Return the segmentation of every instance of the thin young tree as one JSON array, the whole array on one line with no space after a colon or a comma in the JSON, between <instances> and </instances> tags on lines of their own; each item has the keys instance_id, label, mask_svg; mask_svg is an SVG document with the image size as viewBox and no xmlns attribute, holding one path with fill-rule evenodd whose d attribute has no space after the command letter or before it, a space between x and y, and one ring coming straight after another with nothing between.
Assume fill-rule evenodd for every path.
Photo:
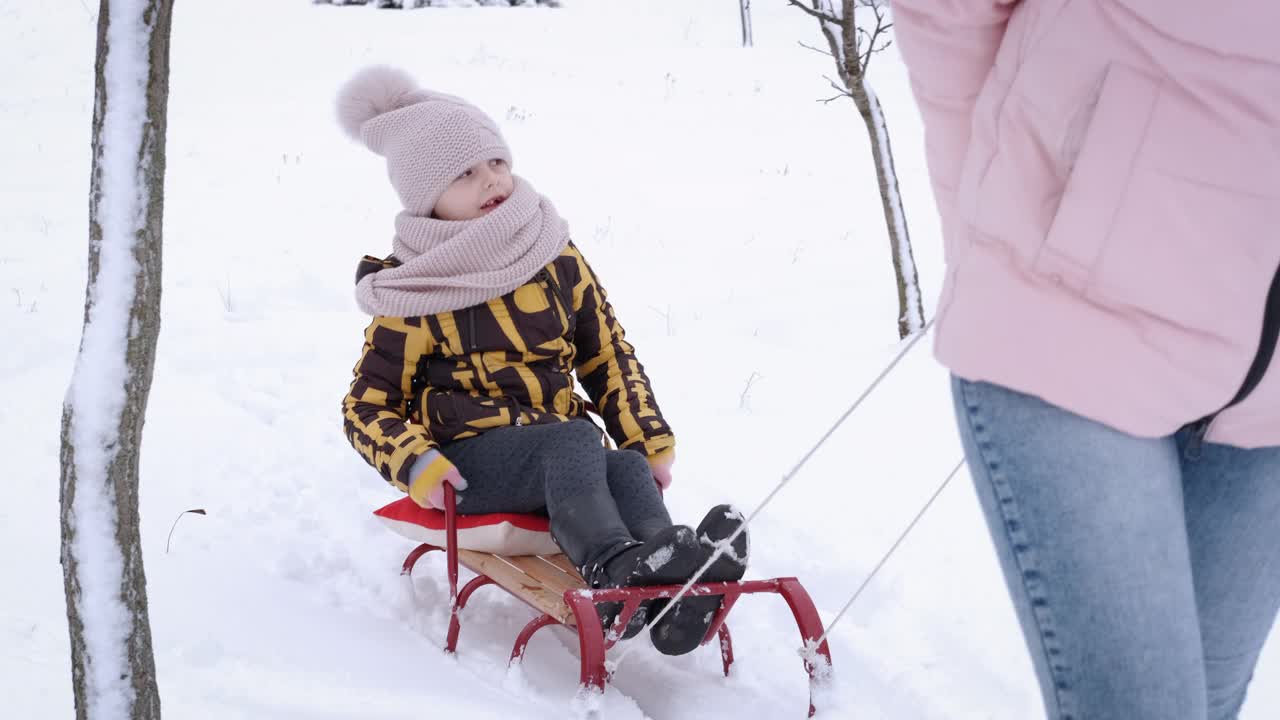
<instances>
[{"instance_id":1,"label":"thin young tree","mask_svg":"<svg viewBox=\"0 0 1280 720\"><path fill-rule=\"evenodd\" d=\"M838 95L823 101L828 102L845 97L852 99L862 118L870 139L884 214L889 236L899 298L899 334L904 338L921 329L926 322L902 199L900 194L887 125L880 102L867 80L867 69L874 54L888 47L891 41L886 34L893 25L886 21L884 0L787 0L790 4L816 18L829 48L828 54L835 62L840 82L827 78ZM862 22L868 15L874 22Z\"/></svg>"},{"instance_id":2,"label":"thin young tree","mask_svg":"<svg viewBox=\"0 0 1280 720\"><path fill-rule=\"evenodd\" d=\"M740 10L740 17L742 32L742 41L743 47L753 47L753 35L750 6L750 0L739 0Z\"/></svg>"},{"instance_id":3,"label":"thin young tree","mask_svg":"<svg viewBox=\"0 0 1280 720\"><path fill-rule=\"evenodd\" d=\"M101 0L98 20L89 212L88 277L83 332L75 369L64 404L61 437L61 551L70 638L74 700L77 720L160 719L160 703L151 642L138 514L139 451L160 323L161 255L166 116L172 0Z\"/></svg>"}]
</instances>

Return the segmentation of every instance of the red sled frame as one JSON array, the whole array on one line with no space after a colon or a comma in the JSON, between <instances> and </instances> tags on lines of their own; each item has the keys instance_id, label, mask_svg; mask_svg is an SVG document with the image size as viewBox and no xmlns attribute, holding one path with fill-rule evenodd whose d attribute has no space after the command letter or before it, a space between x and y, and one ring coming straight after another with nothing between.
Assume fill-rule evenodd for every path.
<instances>
[{"instance_id":1,"label":"red sled frame","mask_svg":"<svg viewBox=\"0 0 1280 720\"><path fill-rule=\"evenodd\" d=\"M605 665L606 653L617 641L618 631L605 636L596 609L596 603L621 601L624 605L613 627L623 629L645 599L674 597L681 587L661 586L597 589L580 588L563 591L563 600L574 616L575 626L569 626L544 611L525 626L514 643L509 664L522 662L527 645L539 629L561 623L578 635L581 666L580 689L602 692L611 676ZM815 715L814 694L821 684L829 681L832 664L829 646L825 639L815 646L824 631L820 618L808 593L794 576L773 579L717 583L699 583L692 586L686 596L723 595L723 601L700 645L705 645L718 635L724 674L728 676L733 659L732 641L726 618L742 595L774 593L782 596L791 610L805 647L803 666L809 677L810 695L808 717ZM420 558L434 550L446 552L451 604L451 614L445 649L450 653L456 652L460 628L460 614L473 593L482 586L499 584L478 568L470 567L477 575L459 591L456 502L454 488L445 483L446 548L424 543L410 552L402 565L402 575L409 575ZM510 594L531 605L527 598L508 590Z\"/></svg>"}]
</instances>

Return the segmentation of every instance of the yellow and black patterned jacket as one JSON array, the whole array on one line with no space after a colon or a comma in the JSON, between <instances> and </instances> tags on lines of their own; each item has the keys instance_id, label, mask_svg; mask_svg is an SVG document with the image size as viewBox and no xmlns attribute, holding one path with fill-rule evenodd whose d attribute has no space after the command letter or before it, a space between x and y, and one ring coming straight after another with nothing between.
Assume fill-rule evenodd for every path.
<instances>
[{"instance_id":1,"label":"yellow and black patterned jacket","mask_svg":"<svg viewBox=\"0 0 1280 720\"><path fill-rule=\"evenodd\" d=\"M495 427L557 422L586 416L585 402L573 392L573 371L604 419L607 431L620 448L634 449L652 458L674 449L674 438L657 405L648 379L593 272L572 242L556 259L515 291L474 307L422 317L401 318L376 316L366 330L363 351L343 405L344 431L353 446L387 480L405 491L414 460L435 446L477 435ZM383 260L365 256L356 278L399 263L393 258Z\"/></svg>"}]
</instances>

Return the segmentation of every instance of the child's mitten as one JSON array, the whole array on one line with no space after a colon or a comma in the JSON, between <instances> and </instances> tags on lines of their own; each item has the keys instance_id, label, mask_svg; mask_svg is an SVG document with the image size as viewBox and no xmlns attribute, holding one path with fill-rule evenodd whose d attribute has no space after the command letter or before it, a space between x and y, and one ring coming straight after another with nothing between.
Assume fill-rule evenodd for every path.
<instances>
[{"instance_id":1,"label":"child's mitten","mask_svg":"<svg viewBox=\"0 0 1280 720\"><path fill-rule=\"evenodd\" d=\"M444 509L444 485L447 481L457 492L467 489L467 483L456 467L436 449L432 449L418 458L411 469L412 480L409 487L409 495L417 504L425 508Z\"/></svg>"}]
</instances>

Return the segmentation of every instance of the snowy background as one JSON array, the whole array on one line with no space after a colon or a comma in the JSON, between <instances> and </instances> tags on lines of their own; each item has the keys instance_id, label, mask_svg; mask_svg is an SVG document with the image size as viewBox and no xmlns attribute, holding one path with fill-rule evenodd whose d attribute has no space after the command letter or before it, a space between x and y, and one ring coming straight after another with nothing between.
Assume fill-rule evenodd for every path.
<instances>
[{"instance_id":1,"label":"snowy background","mask_svg":"<svg viewBox=\"0 0 1280 720\"><path fill-rule=\"evenodd\" d=\"M895 290L868 144L851 102L825 103L830 60L796 43L823 44L814 21L779 0L755 1L756 49L740 49L737 5L727 0L577 0L565 9L447 9L404 12L313 6L304 0L178 0L173 27L162 328L142 462L142 532L162 707L172 718L417 718L436 713L482 718L562 718L568 714L579 671L568 634L538 633L519 672L504 670L510 642L533 612L494 588L480 591L467 612L458 656L442 654L448 604L441 557L423 560L409 592L397 566L412 545L377 525L369 511L397 497L342 438L339 406L367 324L351 297L357 257L388 252L396 202L378 158L340 135L330 108L339 83L368 62L405 66L428 87L464 95L499 119L514 150L516 171L553 199L605 283L681 443L671 503L675 517L694 524L717 501L754 508L897 351ZM0 607L0 715L15 718L63 718L72 713L64 597L58 555L58 422L79 339L83 312L96 3L0 1L0 334L0 439L8 492L0 510L4 594ZM837 681L821 717L1023 720L1042 716L1034 681L970 485L962 473L831 636ZM960 457L943 373L922 345L914 352L753 525L753 577L797 575L828 621ZM602 701L606 719L802 717L808 693L795 628L779 597L745 599L730 618L738 663L726 680L713 647L670 660L639 640ZM892 49L874 60L872 75L889 120L927 308L941 280L941 248L923 160L922 133L899 60ZM1272 718L1280 704L1280 651L1273 642L1263 660L1244 718ZM209 515L183 517L165 550L174 517L193 507Z\"/></svg>"}]
</instances>

